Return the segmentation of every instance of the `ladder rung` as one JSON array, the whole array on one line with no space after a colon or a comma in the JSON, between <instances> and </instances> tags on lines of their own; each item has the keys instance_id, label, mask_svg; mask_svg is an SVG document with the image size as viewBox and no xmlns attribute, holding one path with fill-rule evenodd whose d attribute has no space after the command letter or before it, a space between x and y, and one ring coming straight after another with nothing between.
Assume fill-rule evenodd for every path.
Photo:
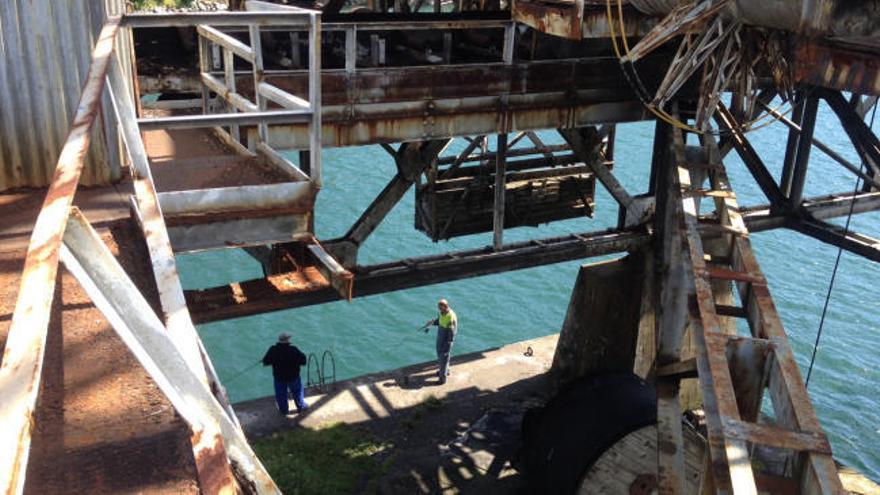
<instances>
[{"instance_id":1,"label":"ladder rung","mask_svg":"<svg viewBox=\"0 0 880 495\"><path fill-rule=\"evenodd\" d=\"M716 313L721 316L725 316L741 318L745 318L748 316L744 308L736 306L722 305L716 304L715 309Z\"/></svg>"},{"instance_id":2,"label":"ladder rung","mask_svg":"<svg viewBox=\"0 0 880 495\"><path fill-rule=\"evenodd\" d=\"M740 236L748 236L748 231L737 229L733 227L716 223L698 223L697 230L702 234L712 233L719 234L732 234Z\"/></svg>"},{"instance_id":3,"label":"ladder rung","mask_svg":"<svg viewBox=\"0 0 880 495\"><path fill-rule=\"evenodd\" d=\"M704 270L704 274L710 278L758 284L767 284L762 274L755 274L738 271L720 267L708 266Z\"/></svg>"},{"instance_id":4,"label":"ladder rung","mask_svg":"<svg viewBox=\"0 0 880 495\"><path fill-rule=\"evenodd\" d=\"M726 436L756 444L771 447L804 452L811 452L828 455L832 453L830 445L824 433L818 432L808 432L788 430L765 424L754 423L724 418L723 429Z\"/></svg>"},{"instance_id":5,"label":"ladder rung","mask_svg":"<svg viewBox=\"0 0 880 495\"><path fill-rule=\"evenodd\" d=\"M700 162L685 162L685 168L692 169L700 169L707 170L720 171L724 170L722 166L716 163Z\"/></svg>"},{"instance_id":6,"label":"ladder rung","mask_svg":"<svg viewBox=\"0 0 880 495\"><path fill-rule=\"evenodd\" d=\"M687 188L682 191L683 198L702 197L708 197L726 199L735 199L736 197L732 191L713 190L702 188Z\"/></svg>"},{"instance_id":7,"label":"ladder rung","mask_svg":"<svg viewBox=\"0 0 880 495\"><path fill-rule=\"evenodd\" d=\"M686 378L693 378L697 377L697 367L695 358L685 360L660 366L657 369L657 377L672 380L678 380Z\"/></svg>"}]
</instances>

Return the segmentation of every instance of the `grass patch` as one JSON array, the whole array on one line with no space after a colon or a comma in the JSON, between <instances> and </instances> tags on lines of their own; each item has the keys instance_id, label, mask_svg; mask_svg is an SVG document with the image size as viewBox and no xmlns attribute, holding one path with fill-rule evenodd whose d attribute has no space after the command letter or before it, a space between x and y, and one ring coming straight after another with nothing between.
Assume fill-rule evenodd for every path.
<instances>
[{"instance_id":1,"label":"grass patch","mask_svg":"<svg viewBox=\"0 0 880 495\"><path fill-rule=\"evenodd\" d=\"M375 480L386 471L392 460L391 456L383 455L393 446L389 443L379 441L361 430L349 425L339 423L314 430L298 428L256 440L252 444L257 454L281 490L287 494L340 494L370 492L375 492Z\"/></svg>"},{"instance_id":2,"label":"grass patch","mask_svg":"<svg viewBox=\"0 0 880 495\"><path fill-rule=\"evenodd\" d=\"M413 407L412 411L408 418L402 421L404 427L410 430L412 429L422 420L426 413L437 411L443 407L443 403L442 400L433 395L429 395L425 400Z\"/></svg>"}]
</instances>

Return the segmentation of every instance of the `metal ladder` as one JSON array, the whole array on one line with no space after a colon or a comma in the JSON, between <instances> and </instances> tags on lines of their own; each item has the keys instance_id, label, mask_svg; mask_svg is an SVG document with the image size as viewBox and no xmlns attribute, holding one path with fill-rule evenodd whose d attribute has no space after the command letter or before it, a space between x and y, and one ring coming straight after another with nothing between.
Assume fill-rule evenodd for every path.
<instances>
[{"instance_id":1,"label":"metal ladder","mask_svg":"<svg viewBox=\"0 0 880 495\"><path fill-rule=\"evenodd\" d=\"M666 158L665 227L666 251L663 258L672 269L680 262L680 277L666 276L667 291L687 291L678 301L681 312L676 327L674 314L660 322L657 376L658 403L659 493L683 493L684 453L681 426L680 381L697 375L706 417L710 463L704 492L747 494L769 489L768 481L786 483L798 493L844 493L831 454L831 447L817 419L765 280L752 251L748 231L741 217L714 136L700 135L700 146L686 146L684 132L670 127L671 149ZM752 462L756 445L784 451L785 468L781 479L754 472ZM776 424L759 421L765 389L770 393ZM683 360L682 345L689 324L694 358ZM737 335L735 317L748 322L749 336ZM707 198L715 210L710 216L700 210L702 200ZM735 286L741 305L736 305L731 286Z\"/></svg>"}]
</instances>

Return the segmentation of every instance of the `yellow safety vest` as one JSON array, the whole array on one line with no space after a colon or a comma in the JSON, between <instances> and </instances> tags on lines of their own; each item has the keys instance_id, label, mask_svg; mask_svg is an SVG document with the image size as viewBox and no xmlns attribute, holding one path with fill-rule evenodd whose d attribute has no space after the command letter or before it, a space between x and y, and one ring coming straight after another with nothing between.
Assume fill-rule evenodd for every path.
<instances>
[{"instance_id":1,"label":"yellow safety vest","mask_svg":"<svg viewBox=\"0 0 880 495\"><path fill-rule=\"evenodd\" d=\"M446 314L440 313L438 319L439 326L445 328L449 329L456 320L456 315L454 311L450 308Z\"/></svg>"}]
</instances>

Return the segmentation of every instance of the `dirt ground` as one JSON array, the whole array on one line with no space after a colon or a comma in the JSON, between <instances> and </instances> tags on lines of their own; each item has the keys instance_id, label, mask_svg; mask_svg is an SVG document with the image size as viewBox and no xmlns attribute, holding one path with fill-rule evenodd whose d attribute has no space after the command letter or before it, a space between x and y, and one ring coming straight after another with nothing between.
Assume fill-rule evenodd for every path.
<instances>
[{"instance_id":1,"label":"dirt ground","mask_svg":"<svg viewBox=\"0 0 880 495\"><path fill-rule=\"evenodd\" d=\"M248 158L233 154L206 129L177 129L172 132L161 130L144 132L144 143L151 162L154 181L159 192L281 183L290 180L277 170L266 168L255 158ZM168 115L167 111L152 110L147 112L149 118Z\"/></svg>"},{"instance_id":2,"label":"dirt ground","mask_svg":"<svg viewBox=\"0 0 880 495\"><path fill-rule=\"evenodd\" d=\"M61 267L47 337L45 362L24 491L30 494L81 493L198 493L198 488L187 427L176 416L172 407L71 275ZM131 224L124 222L102 230L102 236L141 290L155 304L157 297L148 266L147 253ZM0 349L4 349L17 295L24 251L17 243L0 243Z\"/></svg>"}]
</instances>

